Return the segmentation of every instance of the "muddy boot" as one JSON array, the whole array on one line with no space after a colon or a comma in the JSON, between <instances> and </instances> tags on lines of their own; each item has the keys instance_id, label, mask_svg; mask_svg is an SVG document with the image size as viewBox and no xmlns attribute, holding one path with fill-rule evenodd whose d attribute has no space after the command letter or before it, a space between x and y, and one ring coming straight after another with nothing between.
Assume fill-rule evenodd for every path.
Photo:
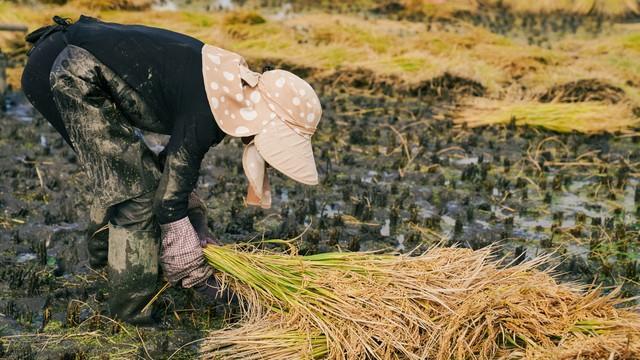
<instances>
[{"instance_id":1,"label":"muddy boot","mask_svg":"<svg viewBox=\"0 0 640 360\"><path fill-rule=\"evenodd\" d=\"M156 292L158 275L158 267L159 237L157 231L139 230L132 231L120 226L109 224L109 237L108 266L110 289L108 304L112 316L136 325L143 325L155 322L152 305L143 312L143 308L147 305Z\"/></svg>"},{"instance_id":2,"label":"muddy boot","mask_svg":"<svg viewBox=\"0 0 640 360\"><path fill-rule=\"evenodd\" d=\"M87 245L89 256L89 260L90 266L94 269L100 269L107 265L108 259L108 240L109 236L108 227L109 219L111 215L111 210L93 204L90 209L90 219L87 231Z\"/></svg>"}]
</instances>

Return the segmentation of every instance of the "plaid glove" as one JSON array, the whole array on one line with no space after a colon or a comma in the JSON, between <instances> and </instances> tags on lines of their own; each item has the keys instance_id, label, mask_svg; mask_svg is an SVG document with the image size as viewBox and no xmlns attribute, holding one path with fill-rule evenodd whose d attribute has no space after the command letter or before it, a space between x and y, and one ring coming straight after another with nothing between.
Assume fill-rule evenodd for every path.
<instances>
[{"instance_id":1,"label":"plaid glove","mask_svg":"<svg viewBox=\"0 0 640 360\"><path fill-rule=\"evenodd\" d=\"M199 285L208 279L213 273L213 268L207 265L204 259L199 237L187 217L167 224L160 225L162 232L162 251L160 260L164 271L167 278L172 285L178 284L185 288L189 288Z\"/></svg>"}]
</instances>

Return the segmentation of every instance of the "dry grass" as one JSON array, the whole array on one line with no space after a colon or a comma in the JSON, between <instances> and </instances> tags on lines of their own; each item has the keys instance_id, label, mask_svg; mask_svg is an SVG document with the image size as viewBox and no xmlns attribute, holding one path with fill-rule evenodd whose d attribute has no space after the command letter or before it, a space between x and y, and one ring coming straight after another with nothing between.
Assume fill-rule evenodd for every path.
<instances>
[{"instance_id":1,"label":"dry grass","mask_svg":"<svg viewBox=\"0 0 640 360\"><path fill-rule=\"evenodd\" d=\"M517 13L532 13L536 14L540 13L563 12L583 15L597 13L610 16L621 16L629 14L636 14L640 13L640 7L637 0L540 0L534 1L512 0L448 0L444 1L440 0L404 0L403 2L409 11L420 11L435 16L448 16L457 11L477 11L479 6L484 5L503 6Z\"/></svg>"},{"instance_id":2,"label":"dry grass","mask_svg":"<svg viewBox=\"0 0 640 360\"><path fill-rule=\"evenodd\" d=\"M536 126L559 132L567 132L576 131L584 133L594 133L626 131L638 126L640 121L632 112L630 107L627 103L610 104L595 102L563 103L541 103L533 101L493 101L485 99L477 99L469 102L458 115L455 120L458 124L466 123L469 127L473 127L500 124L508 124Z\"/></svg>"},{"instance_id":3,"label":"dry grass","mask_svg":"<svg viewBox=\"0 0 640 360\"><path fill-rule=\"evenodd\" d=\"M70 3L74 6L85 8L92 10L113 10L117 9L128 10L136 10L136 11L149 9L152 6L153 2L152 0L71 0Z\"/></svg>"},{"instance_id":4,"label":"dry grass","mask_svg":"<svg viewBox=\"0 0 640 360\"><path fill-rule=\"evenodd\" d=\"M581 344L583 353L604 354L605 345L609 346L607 356L624 350L627 358L640 357L640 349L634 344L640 341L640 315L636 309L619 307L623 303L614 292L604 297L598 289L587 291L575 285L559 284L548 273L535 269L543 260L507 267L500 266L500 261L491 258L490 249L476 251L453 248L434 248L419 256L354 253L332 253L307 256L287 255L263 251L211 246L204 250L206 258L219 272L220 280L239 294L245 309L245 318L235 329L212 332L203 347L204 358L215 359L221 352L233 359L248 358L292 359L286 348L305 349L306 358L326 355L330 359L370 358L375 359L452 359L537 358L550 352L559 351L569 354ZM235 349L243 352L241 357L233 356ZM247 334L254 334L245 342Z\"/></svg>"},{"instance_id":5,"label":"dry grass","mask_svg":"<svg viewBox=\"0 0 640 360\"><path fill-rule=\"evenodd\" d=\"M638 1L634 0L544 0L532 1L510 0L488 0L481 3L496 4L500 3L518 12L547 13L555 11L559 11L570 12L579 14L598 13L616 16L640 12Z\"/></svg>"},{"instance_id":6,"label":"dry grass","mask_svg":"<svg viewBox=\"0 0 640 360\"><path fill-rule=\"evenodd\" d=\"M607 37L566 41L559 44L559 50L547 50L533 46L523 45L479 27L463 24L454 32L435 27L429 32L422 24L381 19L365 20L357 16L314 13L304 14L282 21L269 20L268 16L248 18L261 21L230 22L223 19L235 16L218 13L98 10L89 11L108 21L144 24L163 27L192 35L205 41L238 51L250 59L276 59L314 69L320 74L329 73L337 69L360 68L369 69L382 76L397 75L402 82L415 83L434 78L446 72L482 83L494 97L505 93L505 85L516 78L527 88L538 91L551 85L576 79L598 75L617 86L640 80L640 61L630 53L639 51L637 35L633 29L621 28L617 34ZM84 9L75 5L26 7L0 2L0 22L25 23L32 29L47 23L54 13L75 19Z\"/></svg>"},{"instance_id":7,"label":"dry grass","mask_svg":"<svg viewBox=\"0 0 640 360\"><path fill-rule=\"evenodd\" d=\"M633 106L640 106L640 25L618 25L604 35L594 36L573 36L556 42L553 49L531 46L463 22L445 26L434 23L429 31L422 23L381 19L367 19L354 15L341 15L312 12L303 13L284 20L274 20L269 14L243 10L227 13L140 11L89 9L77 3L61 6L42 5L30 7L0 1L0 23L25 23L31 29L49 23L52 15L57 14L75 19L80 13L87 12L105 20L126 23L137 23L166 28L191 35L206 42L227 48L242 54L251 62L285 63L291 66L310 69L311 77L319 80L332 76L335 72L368 71L373 75L367 78L374 83L392 78L398 88L410 88L442 76L446 73L481 84L485 90L485 96L491 99L532 98L556 86L582 79L593 79L623 90L622 96ZM441 7L472 7L478 5L473 1L452 1L445 5L424 1L412 1L410 6ZM537 11L554 6L559 7L588 2L544 2L517 2L524 6L539 6ZM15 34L0 33L0 47L8 47L15 42ZM595 1L596 6L602 7L605 2ZM627 116L622 123L634 121ZM20 84L11 82L16 88ZM545 122L556 122L550 118Z\"/></svg>"}]
</instances>

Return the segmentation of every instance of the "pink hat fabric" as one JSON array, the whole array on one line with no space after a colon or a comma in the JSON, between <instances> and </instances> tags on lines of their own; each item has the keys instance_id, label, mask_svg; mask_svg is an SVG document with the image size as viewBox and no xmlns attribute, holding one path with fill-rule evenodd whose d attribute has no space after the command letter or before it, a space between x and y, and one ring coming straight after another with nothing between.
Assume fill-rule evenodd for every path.
<instances>
[{"instance_id":1,"label":"pink hat fabric","mask_svg":"<svg viewBox=\"0 0 640 360\"><path fill-rule=\"evenodd\" d=\"M260 206L267 209L271 207L271 194L265 161L259 153L253 142L246 146L245 147L242 161L244 171L249 183L246 200L247 204L255 206Z\"/></svg>"},{"instance_id":2,"label":"pink hat fabric","mask_svg":"<svg viewBox=\"0 0 640 360\"><path fill-rule=\"evenodd\" d=\"M209 104L217 124L226 134L236 137L244 137L255 135L254 142L250 146L255 146L259 155L271 166L293 179L304 184L313 185L318 184L318 177L310 139L316 129L322 114L320 102L316 93L308 83L294 74L283 70L273 70L259 74L248 69L245 59L238 54L206 44L202 50L203 78ZM262 175L252 176L246 172L251 159L257 159L255 154L242 156L245 172L250 181L259 179ZM253 190L258 194L263 193L264 183L256 183Z\"/></svg>"}]
</instances>

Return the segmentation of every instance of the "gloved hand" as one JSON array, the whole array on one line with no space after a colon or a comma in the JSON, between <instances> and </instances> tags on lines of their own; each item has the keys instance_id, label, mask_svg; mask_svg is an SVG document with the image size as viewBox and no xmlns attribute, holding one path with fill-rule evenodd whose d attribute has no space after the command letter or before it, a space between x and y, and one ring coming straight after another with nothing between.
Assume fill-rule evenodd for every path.
<instances>
[{"instance_id":1,"label":"gloved hand","mask_svg":"<svg viewBox=\"0 0 640 360\"><path fill-rule=\"evenodd\" d=\"M160 261L166 276L170 283L174 285L178 284L185 288L197 287L207 280L213 273L213 268L206 264L199 238L187 216L179 220L166 224L159 225L162 231L161 240L162 240Z\"/></svg>"},{"instance_id":2,"label":"gloved hand","mask_svg":"<svg viewBox=\"0 0 640 360\"><path fill-rule=\"evenodd\" d=\"M188 217L196 232L200 241L200 245L205 248L208 244L223 245L213 236L208 227L208 223L206 213L206 207L203 201L193 192L189 196Z\"/></svg>"}]
</instances>

